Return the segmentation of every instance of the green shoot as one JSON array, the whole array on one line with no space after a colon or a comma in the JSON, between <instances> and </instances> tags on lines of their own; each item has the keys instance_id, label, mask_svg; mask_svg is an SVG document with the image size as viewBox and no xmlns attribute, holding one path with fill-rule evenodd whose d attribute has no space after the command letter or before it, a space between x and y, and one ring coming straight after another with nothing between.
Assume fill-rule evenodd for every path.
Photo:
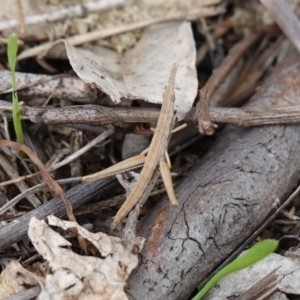
<instances>
[{"instance_id":1,"label":"green shoot","mask_svg":"<svg viewBox=\"0 0 300 300\"><path fill-rule=\"evenodd\" d=\"M9 66L11 70L12 89L13 107L13 122L16 135L18 143L23 144L24 144L24 139L22 127L20 117L20 111L17 93L17 86L15 74L16 60L18 48L18 39L16 34L12 33L9 37L9 39L7 49L7 53Z\"/></svg>"},{"instance_id":2,"label":"green shoot","mask_svg":"<svg viewBox=\"0 0 300 300\"><path fill-rule=\"evenodd\" d=\"M259 242L247 250L233 261L227 265L211 278L207 283L192 300L201 300L204 296L214 285L216 283L224 277L229 274L243 269L252 265L266 257L268 255L274 252L277 248L280 243L276 240L269 239Z\"/></svg>"}]
</instances>

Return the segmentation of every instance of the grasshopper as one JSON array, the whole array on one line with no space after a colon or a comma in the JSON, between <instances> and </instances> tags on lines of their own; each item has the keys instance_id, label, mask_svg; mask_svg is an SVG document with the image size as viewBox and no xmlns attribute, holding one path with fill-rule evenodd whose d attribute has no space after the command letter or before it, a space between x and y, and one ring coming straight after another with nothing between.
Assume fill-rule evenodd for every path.
<instances>
[{"instance_id":1,"label":"grasshopper","mask_svg":"<svg viewBox=\"0 0 300 300\"><path fill-rule=\"evenodd\" d=\"M167 148L172 131L175 124L174 106L175 96L174 90L176 73L178 65L174 64L171 70L168 84L163 96L163 100L161 109L156 128L149 148L141 154L129 159L123 161L103 171L83 177L83 182L91 182L98 179L126 171L144 165L135 185L126 200L121 207L114 218L111 228L114 229L128 214L139 201L151 180L156 169L159 168L167 191L168 196L172 205L177 207L178 203L173 188L171 176L168 163L166 158ZM147 157L144 156L145 152L148 152Z\"/></svg>"}]
</instances>

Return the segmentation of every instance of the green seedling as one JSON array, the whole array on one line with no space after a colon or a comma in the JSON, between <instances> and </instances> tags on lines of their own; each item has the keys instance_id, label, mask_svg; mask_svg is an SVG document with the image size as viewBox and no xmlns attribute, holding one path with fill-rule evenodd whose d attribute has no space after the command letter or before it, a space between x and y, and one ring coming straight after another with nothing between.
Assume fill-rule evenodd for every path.
<instances>
[{"instance_id":1,"label":"green seedling","mask_svg":"<svg viewBox=\"0 0 300 300\"><path fill-rule=\"evenodd\" d=\"M227 265L211 278L207 283L192 300L198 300L202 299L207 292L220 280L224 277L231 273L241 270L252 265L261 260L270 254L274 252L278 248L279 242L276 240L268 239L263 241L259 242L247 250L238 257L233 261Z\"/></svg>"},{"instance_id":2,"label":"green seedling","mask_svg":"<svg viewBox=\"0 0 300 300\"><path fill-rule=\"evenodd\" d=\"M13 122L16 135L18 143L24 144L24 139L22 127L20 117L20 111L17 93L17 86L15 74L16 59L17 55L18 47L18 39L16 34L12 33L9 37L9 39L7 49L7 53L9 66L11 70L12 89L13 107Z\"/></svg>"}]
</instances>

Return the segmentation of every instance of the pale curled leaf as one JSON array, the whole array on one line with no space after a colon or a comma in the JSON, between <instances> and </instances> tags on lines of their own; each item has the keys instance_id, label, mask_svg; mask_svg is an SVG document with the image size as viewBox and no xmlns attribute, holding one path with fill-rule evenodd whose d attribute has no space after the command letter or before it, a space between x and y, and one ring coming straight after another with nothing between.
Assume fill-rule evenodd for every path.
<instances>
[{"instance_id":1,"label":"pale curled leaf","mask_svg":"<svg viewBox=\"0 0 300 300\"><path fill-rule=\"evenodd\" d=\"M5 268L1 273L0 278L0 299L3 299L7 297L26 290L26 286L32 286L37 285L44 282L43 278L31 272L26 269L17 261L11 261Z\"/></svg>"},{"instance_id":2,"label":"pale curled leaf","mask_svg":"<svg viewBox=\"0 0 300 300\"><path fill-rule=\"evenodd\" d=\"M49 225L58 226L77 234L90 243L98 254L98 257L86 256L81 256L73 252L68 248L71 244L48 226L45 222L32 218L29 225L29 236L33 244L37 250L49 264L52 269L53 274L47 275L45 286L38 299L127 299L124 289L125 283L132 270L138 265L138 254L144 243L144 239L137 238L129 244L117 237L112 237L102 233L92 233L88 231L74 222L63 221L53 216L48 216Z\"/></svg>"},{"instance_id":3,"label":"pale curled leaf","mask_svg":"<svg viewBox=\"0 0 300 300\"><path fill-rule=\"evenodd\" d=\"M176 78L175 95L175 110L180 121L190 111L197 93L197 77L195 65L195 61L196 51L192 32L190 22L170 22L168 23L154 25L148 28L143 36L133 49L125 53L122 57L118 56L116 52L101 48L97 48L94 52L84 49L75 48L65 41L61 40L57 42L45 53L46 57L57 58L64 58L67 56L76 74L85 82L100 89L105 93L110 96L111 100L118 104L124 98L132 100L139 99L149 102L162 104L162 96L166 87L166 79L174 62L179 64Z\"/></svg>"}]
</instances>

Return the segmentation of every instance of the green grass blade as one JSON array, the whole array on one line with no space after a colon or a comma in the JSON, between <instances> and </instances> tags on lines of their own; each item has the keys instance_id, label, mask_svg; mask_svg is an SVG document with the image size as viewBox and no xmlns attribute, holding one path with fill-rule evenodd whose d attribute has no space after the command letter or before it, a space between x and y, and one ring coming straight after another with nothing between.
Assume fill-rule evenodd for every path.
<instances>
[{"instance_id":1,"label":"green grass blade","mask_svg":"<svg viewBox=\"0 0 300 300\"><path fill-rule=\"evenodd\" d=\"M7 53L9 66L11 70L12 89L13 107L13 122L17 140L19 143L24 144L24 137L21 122L20 115L20 111L17 93L17 86L15 74L16 60L18 49L18 39L16 34L12 33L9 37L9 39L7 49Z\"/></svg>"},{"instance_id":2,"label":"green grass blade","mask_svg":"<svg viewBox=\"0 0 300 300\"><path fill-rule=\"evenodd\" d=\"M266 257L268 255L274 252L278 247L279 243L277 240L267 239L256 244L247 250L233 261L227 265L211 278L207 283L192 300L198 300L202 299L207 292L220 280L231 273L241 270L252 265Z\"/></svg>"}]
</instances>

